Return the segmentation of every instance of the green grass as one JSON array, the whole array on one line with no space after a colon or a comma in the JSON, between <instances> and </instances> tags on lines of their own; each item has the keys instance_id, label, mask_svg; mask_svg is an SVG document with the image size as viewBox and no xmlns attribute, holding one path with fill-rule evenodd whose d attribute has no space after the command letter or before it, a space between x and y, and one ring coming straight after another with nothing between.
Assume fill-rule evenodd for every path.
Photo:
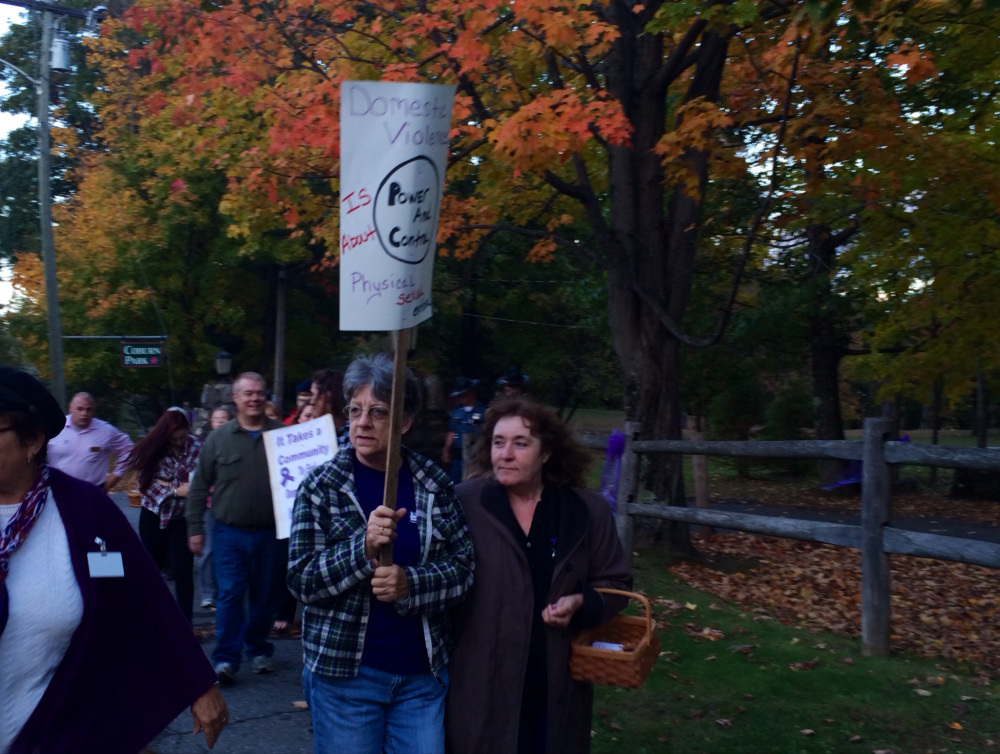
<instances>
[{"instance_id":1,"label":"green grass","mask_svg":"<svg viewBox=\"0 0 1000 754\"><path fill-rule=\"evenodd\" d=\"M636 584L649 595L695 605L657 618L666 624L660 634L664 651L644 687L638 691L597 687L592 728L593 754L708 754L780 754L889 751L899 754L934 752L997 752L986 741L1000 741L1000 705L995 687L974 684L973 670L913 656L874 658L861 656L860 640L786 626L687 587L666 571L669 563L663 552L644 550L634 560ZM682 628L686 622L722 630L726 638L715 642L689 636ZM808 663L818 659L814 670L790 670L791 663ZM940 687L925 680L929 677L945 679ZM752 645L750 652L734 651L734 647ZM716 720L731 720L731 728L721 727ZM916 694L917 687L931 692L929 697ZM907 682L919 678L919 687Z\"/></svg>"}]
</instances>

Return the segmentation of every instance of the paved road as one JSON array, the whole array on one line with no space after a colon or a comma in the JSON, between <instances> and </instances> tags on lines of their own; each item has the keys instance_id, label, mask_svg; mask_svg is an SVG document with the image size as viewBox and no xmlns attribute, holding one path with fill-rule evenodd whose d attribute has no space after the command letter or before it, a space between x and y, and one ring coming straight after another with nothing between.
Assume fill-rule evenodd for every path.
<instances>
[{"instance_id":1,"label":"paved road","mask_svg":"<svg viewBox=\"0 0 1000 754\"><path fill-rule=\"evenodd\" d=\"M301 684L302 661L300 640L295 639L275 640L275 673L267 675L253 675L245 662L234 685L223 690L229 709L231 723L223 732L213 751L225 754L312 754L311 712L293 707L293 703L304 699ZM184 712L149 745L148 751L158 754L189 754L209 751L202 735L193 736L190 712ZM126 493L115 493L111 497L126 514L135 529L138 525L138 510L128 507ZM204 627L214 623L214 612L200 608L196 601L194 617L195 627ZM207 655L211 650L215 639L209 638L201 643Z\"/></svg>"}]
</instances>

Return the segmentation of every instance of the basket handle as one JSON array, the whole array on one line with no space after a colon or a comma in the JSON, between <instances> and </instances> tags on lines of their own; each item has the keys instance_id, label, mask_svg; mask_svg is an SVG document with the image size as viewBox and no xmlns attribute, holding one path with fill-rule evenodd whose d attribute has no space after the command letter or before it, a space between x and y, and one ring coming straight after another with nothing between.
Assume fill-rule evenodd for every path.
<instances>
[{"instance_id":1,"label":"basket handle","mask_svg":"<svg viewBox=\"0 0 1000 754\"><path fill-rule=\"evenodd\" d=\"M643 595L639 593L609 588L599 588L595 587L595 591L605 594L612 594L622 596L640 601L645 608L646 628L646 635L651 637L652 631L652 612L650 604L647 598Z\"/></svg>"}]
</instances>

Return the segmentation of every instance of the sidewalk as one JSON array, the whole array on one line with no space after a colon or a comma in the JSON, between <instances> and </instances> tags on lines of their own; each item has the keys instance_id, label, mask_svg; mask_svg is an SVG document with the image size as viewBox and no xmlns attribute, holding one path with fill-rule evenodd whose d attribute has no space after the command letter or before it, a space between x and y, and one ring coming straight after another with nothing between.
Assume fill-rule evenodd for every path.
<instances>
[{"instance_id":1,"label":"sidewalk","mask_svg":"<svg viewBox=\"0 0 1000 754\"><path fill-rule=\"evenodd\" d=\"M222 690L229 709L230 724L222 733L212 752L250 754L272 752L279 754L311 754L313 750L310 710L296 709L292 703L304 700L301 684L302 660L300 639L273 639L275 672L267 675L253 675L246 661L242 665L235 684ZM202 734L192 735L192 719L189 711L185 711L148 745L147 754L189 754L209 751ZM110 495L136 528L138 524L139 509L129 508L125 492ZM196 599L193 619L195 627L208 627L214 623L214 611L201 609ZM207 656L214 644L214 637L201 642Z\"/></svg>"}]
</instances>

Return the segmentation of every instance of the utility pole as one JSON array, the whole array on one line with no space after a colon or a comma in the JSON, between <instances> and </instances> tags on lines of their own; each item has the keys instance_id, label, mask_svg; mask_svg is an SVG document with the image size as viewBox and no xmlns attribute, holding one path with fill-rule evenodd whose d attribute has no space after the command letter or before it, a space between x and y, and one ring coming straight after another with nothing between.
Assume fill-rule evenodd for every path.
<instances>
[{"instance_id":1,"label":"utility pole","mask_svg":"<svg viewBox=\"0 0 1000 754\"><path fill-rule=\"evenodd\" d=\"M41 251L44 267L49 346L53 393L61 407L67 408L62 336L51 209L51 148L49 124L50 89L50 54L53 36L54 14L86 19L89 27L98 13L105 9L103 5L91 11L29 0L0 0L4 4L21 7L40 12L42 31L38 79L32 79L10 63L8 65L23 75L35 86L37 98L36 103L38 154L38 192L41 238Z\"/></svg>"},{"instance_id":2,"label":"utility pole","mask_svg":"<svg viewBox=\"0 0 1000 754\"><path fill-rule=\"evenodd\" d=\"M273 395L277 404L281 407L284 390L285 372L284 368L285 364L286 317L287 299L287 277L285 268L280 266L278 276L275 333L275 356L273 390Z\"/></svg>"},{"instance_id":3,"label":"utility pole","mask_svg":"<svg viewBox=\"0 0 1000 754\"><path fill-rule=\"evenodd\" d=\"M50 161L51 151L49 124L50 82L50 65L49 52L51 48L53 29L53 13L45 9L41 12L42 34L42 44L39 59L39 78L37 88L38 143L39 147L38 170L38 185L42 256L44 265L50 359L52 372L52 387L55 398L63 408L67 407L63 355L63 350L51 209Z\"/></svg>"}]
</instances>

